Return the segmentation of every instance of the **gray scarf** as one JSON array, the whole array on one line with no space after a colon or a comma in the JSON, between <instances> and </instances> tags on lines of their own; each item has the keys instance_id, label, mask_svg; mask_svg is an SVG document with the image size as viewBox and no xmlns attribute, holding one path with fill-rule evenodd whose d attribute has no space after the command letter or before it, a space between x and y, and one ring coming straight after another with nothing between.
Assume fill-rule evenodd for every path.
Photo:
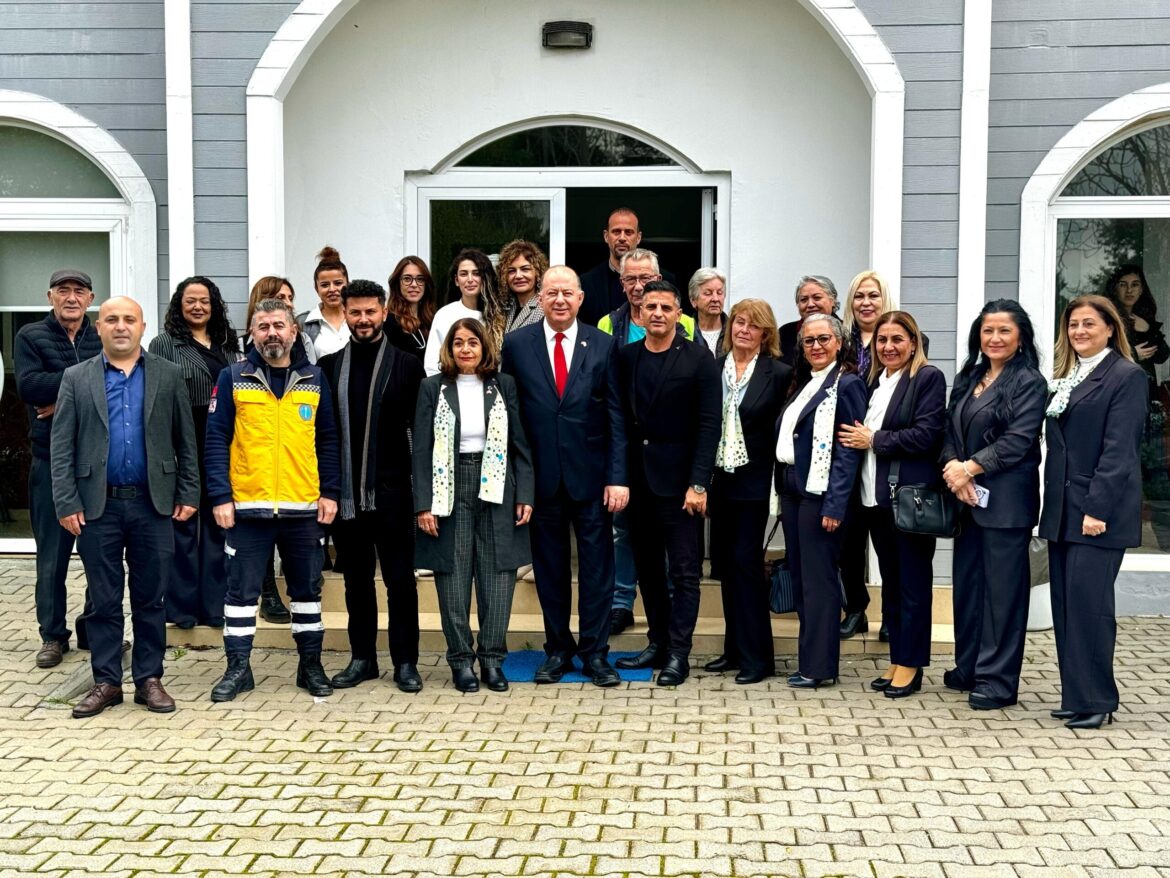
<instances>
[{"instance_id":1,"label":"gray scarf","mask_svg":"<svg viewBox=\"0 0 1170 878\"><path fill-rule=\"evenodd\" d=\"M376 478L375 467L370 460L370 449L376 445L378 420L382 395L390 374L381 375L381 367L386 350L387 342L384 334L379 343L370 383L370 394L366 404L366 416L360 475L361 484L360 507L361 511L376 511ZM350 431L349 382L352 359L351 342L341 350L341 365L338 386L338 402L341 431L342 490L340 506L341 517L345 520L351 520L356 516L351 436Z\"/></svg>"}]
</instances>

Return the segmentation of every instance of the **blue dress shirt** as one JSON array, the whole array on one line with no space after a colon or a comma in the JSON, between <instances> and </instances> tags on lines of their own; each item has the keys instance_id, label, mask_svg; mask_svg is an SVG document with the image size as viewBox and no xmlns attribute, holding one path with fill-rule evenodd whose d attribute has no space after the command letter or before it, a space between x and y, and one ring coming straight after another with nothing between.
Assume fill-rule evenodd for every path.
<instances>
[{"instance_id":1,"label":"blue dress shirt","mask_svg":"<svg viewBox=\"0 0 1170 878\"><path fill-rule=\"evenodd\" d=\"M112 365L103 353L106 399L109 424L109 449L107 471L107 484L114 486L136 486L145 488L147 484L147 467L145 445L145 362L142 353L128 375Z\"/></svg>"}]
</instances>

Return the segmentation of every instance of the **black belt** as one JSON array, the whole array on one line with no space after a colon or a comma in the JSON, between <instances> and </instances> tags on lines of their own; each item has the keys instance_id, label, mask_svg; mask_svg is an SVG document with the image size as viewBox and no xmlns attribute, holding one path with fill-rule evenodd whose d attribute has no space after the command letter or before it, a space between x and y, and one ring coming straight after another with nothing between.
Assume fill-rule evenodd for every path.
<instances>
[{"instance_id":1,"label":"black belt","mask_svg":"<svg viewBox=\"0 0 1170 878\"><path fill-rule=\"evenodd\" d=\"M125 500L132 500L145 495L146 491L144 487L131 485L127 486L107 485L107 497Z\"/></svg>"},{"instance_id":2,"label":"black belt","mask_svg":"<svg viewBox=\"0 0 1170 878\"><path fill-rule=\"evenodd\" d=\"M472 452L464 453L460 452L458 456L461 462L478 462L482 460L483 456L483 452Z\"/></svg>"}]
</instances>

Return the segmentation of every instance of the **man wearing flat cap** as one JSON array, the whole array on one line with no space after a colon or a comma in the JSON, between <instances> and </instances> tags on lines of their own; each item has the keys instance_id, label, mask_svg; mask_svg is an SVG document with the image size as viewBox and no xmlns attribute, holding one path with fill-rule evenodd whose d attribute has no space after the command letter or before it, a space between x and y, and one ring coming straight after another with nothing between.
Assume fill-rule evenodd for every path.
<instances>
[{"instance_id":1,"label":"man wearing flat cap","mask_svg":"<svg viewBox=\"0 0 1170 878\"><path fill-rule=\"evenodd\" d=\"M61 663L63 653L68 651L71 631L66 624L66 575L75 537L60 526L54 506L50 460L50 437L58 392L65 369L97 355L102 351L100 338L85 313L95 300L90 276L81 270L61 269L51 275L47 296L51 311L42 321L22 327L15 339L14 368L19 397L27 404L32 452L29 480L30 522L36 546L36 576L35 601L42 646L35 659L39 668L51 668ZM84 614L78 620L78 646L85 647Z\"/></svg>"}]
</instances>

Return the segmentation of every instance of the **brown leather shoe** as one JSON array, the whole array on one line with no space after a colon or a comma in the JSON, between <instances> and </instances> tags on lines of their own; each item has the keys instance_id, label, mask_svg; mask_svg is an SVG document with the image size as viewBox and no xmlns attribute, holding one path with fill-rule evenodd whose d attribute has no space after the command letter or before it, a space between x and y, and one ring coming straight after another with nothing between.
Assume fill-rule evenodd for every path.
<instances>
[{"instance_id":1,"label":"brown leather shoe","mask_svg":"<svg viewBox=\"0 0 1170 878\"><path fill-rule=\"evenodd\" d=\"M134 703L147 706L149 711L157 713L167 713L174 712L176 708L175 702L164 689L159 678L153 677L144 680L141 685L135 687Z\"/></svg>"},{"instance_id":2,"label":"brown leather shoe","mask_svg":"<svg viewBox=\"0 0 1170 878\"><path fill-rule=\"evenodd\" d=\"M107 708L124 703L122 687L106 683L98 683L90 691L73 709L72 714L73 718L85 718L95 716Z\"/></svg>"},{"instance_id":3,"label":"brown leather shoe","mask_svg":"<svg viewBox=\"0 0 1170 878\"><path fill-rule=\"evenodd\" d=\"M36 667L44 669L55 667L61 664L64 653L69 652L69 641L45 640L36 656Z\"/></svg>"}]
</instances>

